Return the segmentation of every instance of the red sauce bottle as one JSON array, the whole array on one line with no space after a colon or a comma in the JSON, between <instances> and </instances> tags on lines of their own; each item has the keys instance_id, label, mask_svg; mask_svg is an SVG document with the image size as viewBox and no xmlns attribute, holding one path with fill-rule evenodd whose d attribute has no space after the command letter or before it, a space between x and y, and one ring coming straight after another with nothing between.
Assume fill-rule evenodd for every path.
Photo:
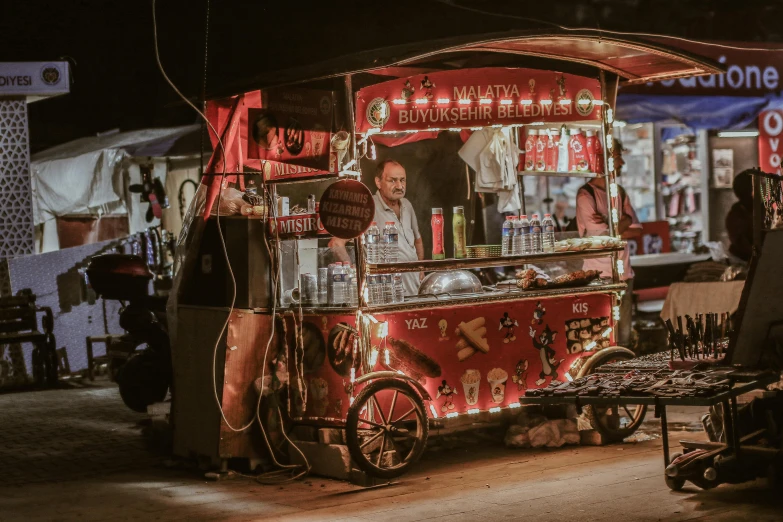
<instances>
[{"instance_id":1,"label":"red sauce bottle","mask_svg":"<svg viewBox=\"0 0 783 522\"><path fill-rule=\"evenodd\" d=\"M433 208L432 211L431 225L432 229L432 259L445 259L444 242L444 222L442 208Z\"/></svg>"}]
</instances>

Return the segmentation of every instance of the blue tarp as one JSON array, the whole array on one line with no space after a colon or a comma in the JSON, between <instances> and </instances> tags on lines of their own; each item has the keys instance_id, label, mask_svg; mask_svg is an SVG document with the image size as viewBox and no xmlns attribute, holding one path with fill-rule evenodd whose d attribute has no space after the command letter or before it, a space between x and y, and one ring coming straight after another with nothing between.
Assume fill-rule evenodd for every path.
<instances>
[{"instance_id":1,"label":"blue tarp","mask_svg":"<svg viewBox=\"0 0 783 522\"><path fill-rule=\"evenodd\" d=\"M752 123L762 110L783 109L783 97L770 95L766 97L706 96L688 96L625 94L619 93L617 102L616 119L632 123L656 122L670 120L677 121L693 129L742 129Z\"/></svg>"}]
</instances>

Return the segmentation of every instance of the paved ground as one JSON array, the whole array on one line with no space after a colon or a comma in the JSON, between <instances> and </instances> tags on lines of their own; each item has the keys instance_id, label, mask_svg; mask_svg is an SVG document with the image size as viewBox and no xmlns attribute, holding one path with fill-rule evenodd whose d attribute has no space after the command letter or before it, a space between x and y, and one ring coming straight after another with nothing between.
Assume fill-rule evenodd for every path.
<instances>
[{"instance_id":1,"label":"paved ground","mask_svg":"<svg viewBox=\"0 0 783 522\"><path fill-rule=\"evenodd\" d=\"M122 471L148 469L161 464L161 456L155 453L141 433L148 420L147 416L133 412L122 405L116 387L108 383L88 387L14 393L0 395L0 486L69 481Z\"/></svg>"},{"instance_id":2,"label":"paved ground","mask_svg":"<svg viewBox=\"0 0 783 522\"><path fill-rule=\"evenodd\" d=\"M164 467L165 454L143 436L145 417L124 409L114 387L102 387L0 395L0 521L73 520L374 520L528 520L539 522L551 520L783 520L783 505L763 480L739 486L725 485L707 492L689 486L681 493L670 492L664 485L660 438L655 438L656 420L646 424L651 440L601 447L566 448L553 451L515 451L479 443L428 452L418 469L391 486L363 489L345 483L313 477L286 485L266 486L244 477L218 482L207 482L196 469ZM683 427L695 426L698 416L688 411L671 418ZM675 441L684 434L674 432Z\"/></svg>"}]
</instances>

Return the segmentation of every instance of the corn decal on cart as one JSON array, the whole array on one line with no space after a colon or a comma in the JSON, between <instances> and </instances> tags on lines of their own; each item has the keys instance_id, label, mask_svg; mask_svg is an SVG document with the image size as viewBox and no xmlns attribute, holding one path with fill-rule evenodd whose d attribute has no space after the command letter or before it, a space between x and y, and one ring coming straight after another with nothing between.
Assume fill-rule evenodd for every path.
<instances>
[{"instance_id":1,"label":"corn decal on cart","mask_svg":"<svg viewBox=\"0 0 783 522\"><path fill-rule=\"evenodd\" d=\"M429 53L404 52L393 61L336 75L312 73L321 80L291 88L262 84L263 89L209 102L208 111L223 144L212 138L216 149L181 243L177 299L169 308L178 327L175 342L175 386L182 390L183 382L215 389L175 395L175 451L203 454L220 463L231 457L259 459L286 446L285 429L293 425L341 428L353 463L371 475L388 478L402 474L422 456L431 428L448 428L466 418L492 420L517 407L525 390L579 378L605 363L634 357L631 351L614 343L624 267L618 256L624 245L616 235L618 196L612 152L613 110L618 84L717 72L714 65L654 43L607 38L591 33L521 35L437 44ZM396 150L418 150L442 142L455 148L478 133L499 134L522 150L528 137L551 128L591 131L600 144L598 160L561 167L545 164L518 168L519 214L525 213L524 177L605 177L610 198L609 237L558 242L551 252L500 256L489 246L464 245L470 257L395 262L368 262L364 235L375 209L368 185L380 149L392 158ZM519 271L514 285L480 284L465 294L442 289L379 303L374 285L400 274L504 269ZM643 405L622 409L607 407L592 411L596 427L615 440L633 432L645 414ZM470 221L476 208L475 173L461 161L453 171L454 189L468 176L467 193L451 189L451 182L429 190L448 206L464 205ZM351 266L333 267L335 252L324 244L332 234L347 240ZM580 270L583 260L611 259L611 277L597 281L597 274ZM189 430L206 417L218 424L209 436ZM319 195L320 207L306 202L309 191ZM266 445L260 445L253 419L257 419ZM539 275L557 266L561 277ZM419 228L425 228L428 216L418 212ZM427 194L410 192L411 201Z\"/></svg>"}]
</instances>

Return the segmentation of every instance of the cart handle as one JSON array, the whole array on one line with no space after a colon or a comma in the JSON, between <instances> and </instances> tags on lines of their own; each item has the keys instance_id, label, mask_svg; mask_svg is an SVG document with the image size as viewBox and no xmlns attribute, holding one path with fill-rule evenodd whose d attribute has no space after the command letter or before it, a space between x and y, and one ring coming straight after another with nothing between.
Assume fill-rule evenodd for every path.
<instances>
[{"instance_id":1,"label":"cart handle","mask_svg":"<svg viewBox=\"0 0 783 522\"><path fill-rule=\"evenodd\" d=\"M396 378L410 382L418 391L422 397L423 400L429 401L433 400L430 395L423 386L423 385L416 380L404 374L393 371L380 371L378 372L371 372L363 375L355 380L349 387L352 387L372 379L389 378Z\"/></svg>"}]
</instances>

